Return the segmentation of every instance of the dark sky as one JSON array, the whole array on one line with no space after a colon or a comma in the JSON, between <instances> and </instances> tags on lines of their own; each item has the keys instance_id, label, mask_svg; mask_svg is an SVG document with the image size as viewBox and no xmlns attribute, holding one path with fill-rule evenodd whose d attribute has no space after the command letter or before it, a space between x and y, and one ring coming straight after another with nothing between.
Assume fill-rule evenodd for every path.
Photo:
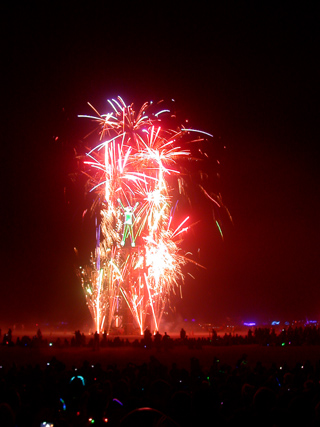
<instances>
[{"instance_id":1,"label":"dark sky","mask_svg":"<svg viewBox=\"0 0 320 427\"><path fill-rule=\"evenodd\" d=\"M18 322L54 320L80 322L88 318L81 287L74 274L76 263L72 248L83 243L83 227L79 220L83 206L79 188L70 182L69 174L74 170L73 148L77 148L87 129L76 115L89 113L88 101L104 113L108 108L107 100L120 95L138 108L145 101L174 98L181 115L188 118L193 127L211 132L214 136L211 145L212 170L216 171L218 158L220 180L213 180L233 218L233 224L221 213L224 241L213 226L200 225L196 235L207 270L196 271L196 280L187 280L184 289L184 300L176 302L179 315L208 321L230 317L237 320L319 318L320 295L319 278L319 168L318 164L319 86L319 15L312 5L287 6L265 2L212 6L211 2L134 2L128 7L123 3L89 2L85 5L71 1L16 4L1 7L2 50L1 107L1 162L2 168L1 251L2 271L1 280L0 323L9 320ZM66 186L70 190L66 198L63 191Z\"/></svg>"}]
</instances>

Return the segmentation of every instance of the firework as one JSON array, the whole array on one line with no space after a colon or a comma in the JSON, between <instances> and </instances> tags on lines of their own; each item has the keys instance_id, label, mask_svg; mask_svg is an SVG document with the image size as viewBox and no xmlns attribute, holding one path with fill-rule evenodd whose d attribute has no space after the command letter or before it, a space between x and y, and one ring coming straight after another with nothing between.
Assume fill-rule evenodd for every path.
<instances>
[{"instance_id":1,"label":"firework","mask_svg":"<svg viewBox=\"0 0 320 427\"><path fill-rule=\"evenodd\" d=\"M120 97L109 101L111 112L101 115L90 105L95 114L90 116L79 116L88 118L96 123L99 135L98 143L88 151L84 162L88 179L89 191L94 194L95 198L92 208L96 216L96 246L88 266L81 269L81 279L88 306L98 332L105 330L109 333L112 327L119 327L121 323L121 311L126 305L142 334L147 324L155 330L159 330L161 319L170 296L184 279L183 267L188 261L180 246L182 234L188 230L188 217L181 218L177 226L173 227L173 215L176 202L174 195L183 193L185 176L180 166L184 159L192 159L191 151L182 147L182 140L196 134L201 138L210 134L182 127L177 130L171 130L162 125L161 114L170 115L169 110L162 110L149 115L151 104L145 103L137 114Z\"/></svg>"}]
</instances>

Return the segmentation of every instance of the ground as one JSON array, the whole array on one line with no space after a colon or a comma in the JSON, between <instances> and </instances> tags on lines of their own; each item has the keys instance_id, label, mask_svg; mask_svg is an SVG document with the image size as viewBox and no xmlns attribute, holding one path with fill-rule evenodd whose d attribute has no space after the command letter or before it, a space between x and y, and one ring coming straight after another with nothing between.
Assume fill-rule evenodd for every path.
<instances>
[{"instance_id":1,"label":"ground","mask_svg":"<svg viewBox=\"0 0 320 427\"><path fill-rule=\"evenodd\" d=\"M54 357L66 364L67 368L73 366L78 367L86 360L93 364L101 363L102 368L106 368L109 364L116 364L120 370L130 362L139 365L150 360L150 356L154 356L162 363L170 367L173 362L177 363L180 368L190 369L190 359L194 357L199 359L201 365L204 369L209 368L215 357L219 359L221 364L225 363L235 368L237 360L245 353L247 356L248 365L253 367L259 360L265 367L270 367L273 361L279 366L286 361L290 368L295 366L296 363L305 363L308 359L313 365L320 361L320 350L319 346L282 347L267 347L255 345L238 345L236 346L227 346L211 347L205 346L200 349L190 349L185 346L176 347L167 351L162 350L160 352L155 349L149 349L128 347L112 348L101 348L98 350L92 350L92 348L75 348L63 349L47 348L37 349L0 346L0 362L3 367L8 367L14 363L18 366L29 364L39 364L41 368L45 367L48 362Z\"/></svg>"}]
</instances>

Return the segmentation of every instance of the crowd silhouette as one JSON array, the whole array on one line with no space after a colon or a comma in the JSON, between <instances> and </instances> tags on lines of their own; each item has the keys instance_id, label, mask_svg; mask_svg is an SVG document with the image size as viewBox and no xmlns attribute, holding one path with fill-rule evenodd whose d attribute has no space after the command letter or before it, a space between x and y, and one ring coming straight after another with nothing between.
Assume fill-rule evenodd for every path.
<instances>
[{"instance_id":1,"label":"crowd silhouette","mask_svg":"<svg viewBox=\"0 0 320 427\"><path fill-rule=\"evenodd\" d=\"M121 370L114 363L104 367L99 362L93 365L87 360L69 368L56 356L52 358L44 369L37 365L22 365L17 367L13 360L11 366L0 368L0 427L73 426L103 425L116 426L175 426L212 425L229 427L237 425L279 427L292 425L315 426L320 425L320 361L314 365L307 360L290 367L284 363L280 366L273 362L268 368L260 362L250 368L245 354L240 355L234 367L214 358L209 367L203 368L198 358L190 357L189 369L181 368L177 362L166 366L157 359L156 352L150 352L148 362L136 364L130 362ZM296 346L320 344L320 330L315 327L287 328L276 334L275 330L266 328L250 329L245 336L226 334L218 337L214 329L208 338L189 338L183 328L178 338L173 339L166 332L162 335L158 332L153 335L147 329L141 339L131 341L117 337L111 339L105 334L100 335L96 333L88 337L76 330L71 340L58 338L53 342L43 337L40 330L32 337L14 338L10 329L3 337L1 346L42 347L53 345L57 348L88 346L95 350L110 346L117 347L129 346L170 352L177 346L202 349L206 346L236 346L241 344L266 346L271 345L278 346L289 345Z\"/></svg>"},{"instance_id":2,"label":"crowd silhouette","mask_svg":"<svg viewBox=\"0 0 320 427\"><path fill-rule=\"evenodd\" d=\"M277 346L290 345L294 346L309 345L320 345L320 328L318 326L290 327L282 329L278 335L274 328L261 328L249 329L246 335L230 333L226 333L219 336L214 328L206 336L192 337L187 336L186 331L182 328L178 338L171 338L165 331L163 336L158 331L154 334L147 328L144 332L143 338L130 341L119 336L112 337L105 332L101 334L96 333L86 336L77 329L71 339L63 338L43 338L40 328L35 335L31 338L25 334L22 338L17 337L15 343L13 338L11 329L1 337L1 328L0 331L0 341L2 337L2 345L11 346L34 347L41 347L52 346L60 348L65 347L90 347L97 348L110 346L115 347L128 346L166 349L178 346L185 345L189 347L215 346L242 345L252 344Z\"/></svg>"}]
</instances>

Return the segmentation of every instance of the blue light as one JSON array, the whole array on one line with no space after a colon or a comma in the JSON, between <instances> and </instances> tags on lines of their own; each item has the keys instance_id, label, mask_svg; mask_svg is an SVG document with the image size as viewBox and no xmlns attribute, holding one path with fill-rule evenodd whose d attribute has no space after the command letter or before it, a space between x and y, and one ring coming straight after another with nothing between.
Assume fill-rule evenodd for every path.
<instances>
[{"instance_id":1,"label":"blue light","mask_svg":"<svg viewBox=\"0 0 320 427\"><path fill-rule=\"evenodd\" d=\"M64 401L61 397L60 399L61 404L62 403L63 410L66 411L66 406Z\"/></svg>"},{"instance_id":2,"label":"blue light","mask_svg":"<svg viewBox=\"0 0 320 427\"><path fill-rule=\"evenodd\" d=\"M81 376L73 376L70 380L70 384L74 379L79 378L80 379L84 387L85 384L85 381L83 377Z\"/></svg>"}]
</instances>

